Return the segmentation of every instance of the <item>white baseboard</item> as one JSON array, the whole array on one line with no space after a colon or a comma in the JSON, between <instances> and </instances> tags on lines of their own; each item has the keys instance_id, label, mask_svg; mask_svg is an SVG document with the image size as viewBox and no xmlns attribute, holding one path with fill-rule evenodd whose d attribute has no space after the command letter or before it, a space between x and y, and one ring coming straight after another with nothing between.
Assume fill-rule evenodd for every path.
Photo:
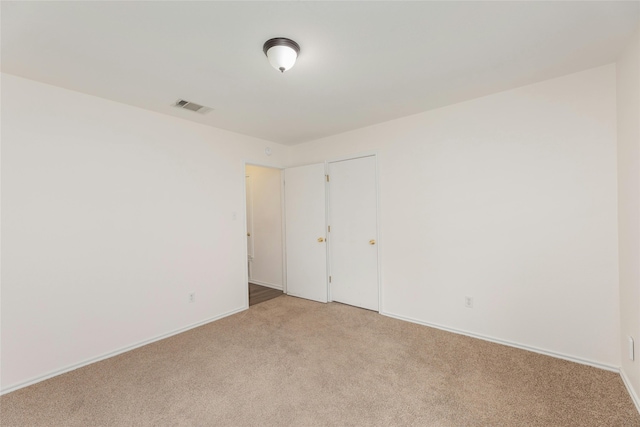
<instances>
[{"instance_id":1,"label":"white baseboard","mask_svg":"<svg viewBox=\"0 0 640 427\"><path fill-rule=\"evenodd\" d=\"M639 413L640 413L640 400L636 392L633 388L629 379L623 369L620 369L620 375L627 390Z\"/></svg>"},{"instance_id":2,"label":"white baseboard","mask_svg":"<svg viewBox=\"0 0 640 427\"><path fill-rule=\"evenodd\" d=\"M618 373L620 372L620 368L616 366L579 358L573 356L521 344L492 337L457 329L418 320L385 312L380 312L380 314L390 317L450 332L504 345L521 349L545 355L573 362L598 368Z\"/></svg>"},{"instance_id":3,"label":"white baseboard","mask_svg":"<svg viewBox=\"0 0 640 427\"><path fill-rule=\"evenodd\" d=\"M282 285L278 285L252 279L251 280L250 278L249 283L267 287L279 290L281 290L283 289Z\"/></svg>"},{"instance_id":4,"label":"white baseboard","mask_svg":"<svg viewBox=\"0 0 640 427\"><path fill-rule=\"evenodd\" d=\"M74 370L112 357L135 349L186 331L237 313L248 309L248 305L243 307L218 315L163 334L157 336L95 357L65 367L8 387L4 388L0 391L0 396L45 380Z\"/></svg>"}]
</instances>

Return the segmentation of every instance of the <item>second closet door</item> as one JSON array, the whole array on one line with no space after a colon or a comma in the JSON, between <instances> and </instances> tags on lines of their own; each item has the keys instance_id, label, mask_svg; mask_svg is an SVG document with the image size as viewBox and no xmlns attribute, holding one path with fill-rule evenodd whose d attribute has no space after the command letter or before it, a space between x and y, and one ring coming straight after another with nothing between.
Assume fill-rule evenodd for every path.
<instances>
[{"instance_id":1,"label":"second closet door","mask_svg":"<svg viewBox=\"0 0 640 427\"><path fill-rule=\"evenodd\" d=\"M329 219L330 269L331 281L330 286L331 300L376 311L379 311L378 270L376 159L373 156L359 158L329 163Z\"/></svg>"}]
</instances>

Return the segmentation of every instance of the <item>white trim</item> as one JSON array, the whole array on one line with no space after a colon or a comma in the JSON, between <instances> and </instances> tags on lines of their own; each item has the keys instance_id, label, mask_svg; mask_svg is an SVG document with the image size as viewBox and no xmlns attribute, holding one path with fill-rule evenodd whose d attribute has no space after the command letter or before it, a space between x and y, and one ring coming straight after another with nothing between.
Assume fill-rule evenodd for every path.
<instances>
[{"instance_id":1,"label":"white trim","mask_svg":"<svg viewBox=\"0 0 640 427\"><path fill-rule=\"evenodd\" d=\"M253 202L253 181L252 176L245 172L245 218L247 218L246 225L245 224L246 231L245 233L251 242L251 252L250 254L247 246L247 253L249 261L253 261L255 255L254 244L254 223L253 219L254 215ZM251 200L251 209L250 222L249 219L249 206L246 205L247 200ZM251 270L248 270L248 277L250 281L251 275ZM246 165L245 170L246 172Z\"/></svg>"},{"instance_id":2,"label":"white trim","mask_svg":"<svg viewBox=\"0 0 640 427\"><path fill-rule=\"evenodd\" d=\"M325 251L326 273L326 278L327 302L333 302L332 290L332 286L330 278L332 276L331 247L333 239L328 230L330 219L330 212L331 208L330 203L330 165L331 161L325 159L324 163L325 171L325 196L325 224L324 226L325 244L326 253Z\"/></svg>"},{"instance_id":3,"label":"white trim","mask_svg":"<svg viewBox=\"0 0 640 427\"><path fill-rule=\"evenodd\" d=\"M248 309L248 305L186 326L131 345L126 346L116 350L82 361L31 379L11 386L1 390L0 395L6 394L48 379L74 370L115 356L163 339L179 334L203 325L237 313Z\"/></svg>"},{"instance_id":4,"label":"white trim","mask_svg":"<svg viewBox=\"0 0 640 427\"><path fill-rule=\"evenodd\" d=\"M248 165L256 166L260 167L284 170L286 167L279 163L278 164L274 163L266 162L257 162L252 160L246 159L244 159L243 162L245 166Z\"/></svg>"},{"instance_id":5,"label":"white trim","mask_svg":"<svg viewBox=\"0 0 640 427\"><path fill-rule=\"evenodd\" d=\"M325 161L327 164L332 163L351 160L367 157L371 157L373 156L377 158L378 151L374 150L360 152L353 154L335 157Z\"/></svg>"},{"instance_id":6,"label":"white trim","mask_svg":"<svg viewBox=\"0 0 640 427\"><path fill-rule=\"evenodd\" d=\"M601 369L618 373L620 372L620 367L580 358L564 354L521 344L492 337L457 329L418 320L385 312L381 312L380 314L393 318L430 327L487 341L533 352L577 363L594 367Z\"/></svg>"},{"instance_id":7,"label":"white trim","mask_svg":"<svg viewBox=\"0 0 640 427\"><path fill-rule=\"evenodd\" d=\"M331 275L330 246L328 228L329 224L330 182L326 179L329 177L330 170L329 165L329 161L324 161L324 171L325 175L324 184L324 199L325 203L324 210L324 226L323 235L325 239L325 270L326 302L332 302L331 289L331 285L329 279Z\"/></svg>"},{"instance_id":8,"label":"white trim","mask_svg":"<svg viewBox=\"0 0 640 427\"><path fill-rule=\"evenodd\" d=\"M281 185L280 183L281 199L281 229L282 231L281 236L282 258L282 289L283 293L287 294L287 268L286 261L287 257L286 246L286 228L285 195L285 169L280 169L280 177Z\"/></svg>"},{"instance_id":9,"label":"white trim","mask_svg":"<svg viewBox=\"0 0 640 427\"><path fill-rule=\"evenodd\" d=\"M245 296L245 303L248 308L249 304L249 292L247 284L249 280L250 275L249 270L250 266L250 262L248 259L248 246L246 236L248 232L246 217L247 213L247 205L246 201L247 197L246 187L247 167L247 161L245 160L242 165L242 174L243 180L242 191L243 197L242 201L243 213L242 218L244 218L243 224L242 226L244 231L243 236L244 236L243 241L244 252L247 256L246 268L243 269L243 273L244 279L241 285L244 287L246 293Z\"/></svg>"},{"instance_id":10,"label":"white trim","mask_svg":"<svg viewBox=\"0 0 640 427\"><path fill-rule=\"evenodd\" d=\"M279 290L283 290L283 289L282 285L272 284L267 282L259 281L254 279L250 279L249 282L250 284L254 284Z\"/></svg>"},{"instance_id":11,"label":"white trim","mask_svg":"<svg viewBox=\"0 0 640 427\"><path fill-rule=\"evenodd\" d=\"M376 226L377 254L377 264L378 272L377 270L378 288L378 313L384 312L382 303L383 299L382 274L381 263L381 238L380 240L381 232L381 202L380 185L379 160L377 150L374 154L375 162L375 174L376 196Z\"/></svg>"},{"instance_id":12,"label":"white trim","mask_svg":"<svg viewBox=\"0 0 640 427\"><path fill-rule=\"evenodd\" d=\"M633 388L630 381L625 372L621 367L620 371L620 375L625 386L627 390L639 413L640 413L640 399Z\"/></svg>"}]
</instances>

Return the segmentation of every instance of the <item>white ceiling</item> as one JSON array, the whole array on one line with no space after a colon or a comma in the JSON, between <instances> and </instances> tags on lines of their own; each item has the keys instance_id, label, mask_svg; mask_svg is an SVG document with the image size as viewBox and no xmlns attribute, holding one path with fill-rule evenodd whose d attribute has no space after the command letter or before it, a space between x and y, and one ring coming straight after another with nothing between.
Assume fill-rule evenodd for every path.
<instances>
[{"instance_id":1,"label":"white ceiling","mask_svg":"<svg viewBox=\"0 0 640 427\"><path fill-rule=\"evenodd\" d=\"M290 145L299 143L613 62L638 23L640 3L636 2L313 2L15 2L1 1L2 71L236 132ZM300 44L301 52L296 66L283 75L271 68L261 49L267 39L280 36L292 38ZM177 109L170 106L180 97L215 109L205 115Z\"/></svg>"}]
</instances>

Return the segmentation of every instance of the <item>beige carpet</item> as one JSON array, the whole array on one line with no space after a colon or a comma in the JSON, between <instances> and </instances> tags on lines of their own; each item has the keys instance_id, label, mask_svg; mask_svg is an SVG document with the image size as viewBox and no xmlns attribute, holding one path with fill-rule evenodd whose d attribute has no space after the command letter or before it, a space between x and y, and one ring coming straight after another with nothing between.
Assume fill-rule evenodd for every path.
<instances>
[{"instance_id":1,"label":"beige carpet","mask_svg":"<svg viewBox=\"0 0 640 427\"><path fill-rule=\"evenodd\" d=\"M0 426L13 426L459 426L640 426L640 417L617 374L389 318L367 311L334 303L324 305L283 295L230 317L9 394L1 398Z\"/></svg>"}]
</instances>

